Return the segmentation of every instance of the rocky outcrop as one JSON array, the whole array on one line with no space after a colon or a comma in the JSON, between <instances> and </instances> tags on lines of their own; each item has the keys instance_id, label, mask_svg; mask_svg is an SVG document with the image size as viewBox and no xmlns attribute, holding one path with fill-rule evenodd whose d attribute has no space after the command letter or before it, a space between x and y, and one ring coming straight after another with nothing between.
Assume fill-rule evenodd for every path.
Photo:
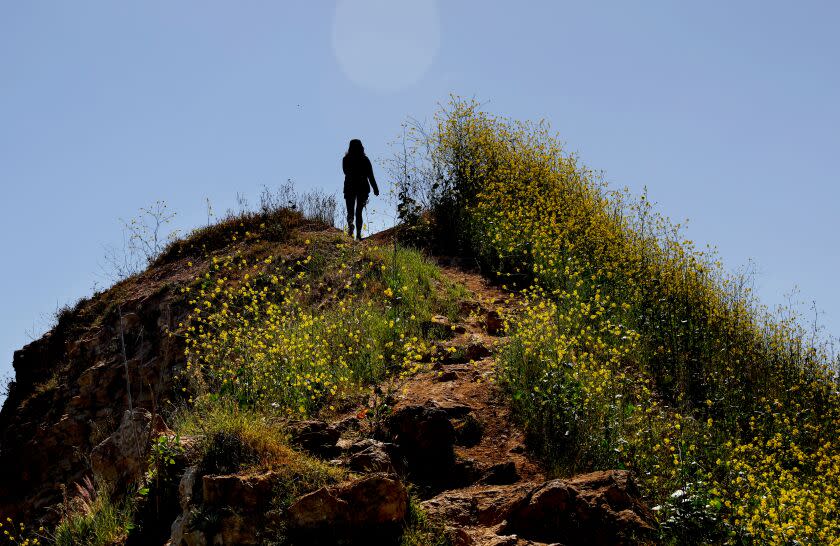
<instances>
[{"instance_id":1,"label":"rocky outcrop","mask_svg":"<svg viewBox=\"0 0 840 546\"><path fill-rule=\"evenodd\" d=\"M275 472L267 471L240 474L199 476L197 467L190 467L183 474L178 489L181 511L171 526L171 536L167 544L174 546L204 546L210 544L262 544L264 536L270 531L270 511L279 477Z\"/></svg>"},{"instance_id":2,"label":"rocky outcrop","mask_svg":"<svg viewBox=\"0 0 840 546\"><path fill-rule=\"evenodd\" d=\"M405 464L399 453L399 448L394 444L367 438L346 442L342 447L346 453L338 462L348 467L351 471L363 473L370 473L374 472L394 474L403 474L405 470Z\"/></svg>"},{"instance_id":3,"label":"rocky outcrop","mask_svg":"<svg viewBox=\"0 0 840 546\"><path fill-rule=\"evenodd\" d=\"M182 512L172 525L168 546L204 546L212 544L237 545L263 544L285 540L295 544L393 544L401 531L408 509L408 492L403 483L395 476L377 473L343 483L318 489L295 500L286 508L276 509L280 475L272 471L230 475L210 475L199 478L194 467L185 472L179 487Z\"/></svg>"},{"instance_id":4,"label":"rocky outcrop","mask_svg":"<svg viewBox=\"0 0 840 546\"><path fill-rule=\"evenodd\" d=\"M650 536L655 524L654 517L641 500L640 494L627 471L611 470L580 475L568 480L554 480L547 482L531 492L527 502L515 509L509 516L505 530L531 539L563 542L567 544L630 544Z\"/></svg>"},{"instance_id":5,"label":"rocky outcrop","mask_svg":"<svg viewBox=\"0 0 840 546\"><path fill-rule=\"evenodd\" d=\"M452 470L455 463L455 430L446 411L433 404L406 406L393 414L388 421L388 433L391 440L399 446L400 451L407 461L410 474L416 479L434 481Z\"/></svg>"},{"instance_id":6,"label":"rocky outcrop","mask_svg":"<svg viewBox=\"0 0 840 546\"><path fill-rule=\"evenodd\" d=\"M581 475L567 480L553 480L540 484L525 483L503 486L479 486L441 494L423 503L423 508L434 517L465 529L467 538L460 538L461 544L490 544L561 543L565 545L607 545L632 544L651 539L655 521L643 502L627 471L612 470ZM514 542L497 542L502 539Z\"/></svg>"},{"instance_id":7,"label":"rocky outcrop","mask_svg":"<svg viewBox=\"0 0 840 546\"><path fill-rule=\"evenodd\" d=\"M374 538L395 537L407 513L408 495L406 488L397 478L384 474L372 474L357 480L335 486L323 488L302 497L289 506L287 519L289 532L294 535L308 537L310 543L335 543L330 541L340 538L344 541L365 537L366 543L376 543Z\"/></svg>"},{"instance_id":8,"label":"rocky outcrop","mask_svg":"<svg viewBox=\"0 0 840 546\"><path fill-rule=\"evenodd\" d=\"M141 477L148 467L148 456L152 437L168 430L163 422L159 417L153 420L152 414L146 410L136 409L132 411L126 410L116 431L92 449L90 459L92 472L99 483L122 487L135 482Z\"/></svg>"},{"instance_id":9,"label":"rocky outcrop","mask_svg":"<svg viewBox=\"0 0 840 546\"><path fill-rule=\"evenodd\" d=\"M183 348L178 338L168 336L168 332L187 311L177 287L179 282L188 282L191 276L170 263L156 271L154 277L129 280L63 313L58 324L51 332L14 353L16 379L0 414L0 514L52 521L57 513L48 508L62 502L62 486L69 488L90 472L91 451L118 428L129 405L129 394L135 408L151 411L155 405L174 393L175 376L183 363Z\"/></svg>"},{"instance_id":10,"label":"rocky outcrop","mask_svg":"<svg viewBox=\"0 0 840 546\"><path fill-rule=\"evenodd\" d=\"M338 428L320 420L306 420L302 421L294 421L288 424L291 442L313 455L324 458L328 458L336 455L339 451L336 444L340 436L340 431Z\"/></svg>"}]
</instances>

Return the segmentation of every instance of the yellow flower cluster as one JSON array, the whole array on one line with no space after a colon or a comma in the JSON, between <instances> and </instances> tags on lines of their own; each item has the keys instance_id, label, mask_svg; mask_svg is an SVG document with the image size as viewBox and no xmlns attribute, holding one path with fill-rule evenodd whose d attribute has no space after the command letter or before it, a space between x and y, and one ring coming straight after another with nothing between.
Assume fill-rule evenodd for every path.
<instances>
[{"instance_id":1,"label":"yellow flower cluster","mask_svg":"<svg viewBox=\"0 0 840 546\"><path fill-rule=\"evenodd\" d=\"M39 538L35 535L27 530L23 523L15 523L12 519L7 517L4 521L0 521L0 539L3 544L21 546L34 546L42 544ZM44 529L41 526L38 533L43 533Z\"/></svg>"},{"instance_id":2,"label":"yellow flower cluster","mask_svg":"<svg viewBox=\"0 0 840 546\"><path fill-rule=\"evenodd\" d=\"M192 312L183 327L186 337L187 366L195 391L231 397L244 406L305 417L334 404L341 396L358 392L359 387L382 380L389 375L414 373L433 360L433 343L421 336L421 323L430 316L428 274L431 266L402 249L392 254L374 247L366 250L340 243L329 251L322 249L296 261L269 256L250 261L240 255L213 258L213 266L188 289Z\"/></svg>"},{"instance_id":3,"label":"yellow flower cluster","mask_svg":"<svg viewBox=\"0 0 840 546\"><path fill-rule=\"evenodd\" d=\"M789 312L771 313L754 300L748 276L726 274L713 251L698 249L683 236L682 228L656 213L645 195L633 200L626 191L610 191L598 176L566 153L546 125L498 119L480 110L478 103L455 100L437 116L437 129L413 150L428 150L422 168L435 174L430 203L456 202L465 209L462 225L472 252L510 288L524 289L525 311L507 317L511 341L500 360L500 374L527 429L550 462L562 471L622 465L634 469L664 522L674 522L695 507L709 523L708 537L786 543L837 543L840 539L838 506L840 403L831 352Z\"/></svg>"}]
</instances>

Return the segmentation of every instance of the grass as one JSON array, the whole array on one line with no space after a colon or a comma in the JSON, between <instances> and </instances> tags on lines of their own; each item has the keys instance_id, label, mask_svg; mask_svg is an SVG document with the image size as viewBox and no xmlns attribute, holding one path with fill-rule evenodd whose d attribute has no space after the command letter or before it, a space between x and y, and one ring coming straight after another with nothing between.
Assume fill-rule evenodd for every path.
<instances>
[{"instance_id":1,"label":"grass","mask_svg":"<svg viewBox=\"0 0 840 546\"><path fill-rule=\"evenodd\" d=\"M120 542L126 538L133 526L134 506L130 495L120 502L114 501L107 492L100 491L92 502L85 505L83 509L65 515L54 531L50 542L57 546L72 546L82 544L93 546L108 546Z\"/></svg>"},{"instance_id":2,"label":"grass","mask_svg":"<svg viewBox=\"0 0 840 546\"><path fill-rule=\"evenodd\" d=\"M424 512L417 499L413 496L409 496L408 513L406 519L405 528L400 540L399 546L450 546L451 542L445 533L444 528L441 524L430 519L428 515Z\"/></svg>"},{"instance_id":3,"label":"grass","mask_svg":"<svg viewBox=\"0 0 840 546\"><path fill-rule=\"evenodd\" d=\"M244 411L236 404L218 397L207 397L179 414L175 426L177 433L199 439L190 456L196 462L200 475L227 474L246 475L271 471L271 497L265 500L264 512L282 513L299 497L322 487L342 481L350 477L346 470L331 465L292 448L289 444L284 422L263 412ZM191 517L191 526L211 533L217 529L221 517L228 509L237 510L237 506L225 507L212 507L199 505ZM270 523L265 531L280 544L285 543L284 528L274 529Z\"/></svg>"},{"instance_id":4,"label":"grass","mask_svg":"<svg viewBox=\"0 0 840 546\"><path fill-rule=\"evenodd\" d=\"M314 488L343 479L346 475L343 471L304 454L290 447L283 421L265 414L242 410L235 404L219 398L208 397L195 404L189 409L178 413L174 428L180 435L201 438L192 458L201 462L201 469L207 473L226 474L252 470L281 470L300 477L302 483Z\"/></svg>"},{"instance_id":5,"label":"grass","mask_svg":"<svg viewBox=\"0 0 840 546\"><path fill-rule=\"evenodd\" d=\"M195 230L185 238L172 241L151 264L151 267L158 267L177 259L192 258L200 258L227 247L233 242L250 239L258 232L262 239L273 242L281 242L287 240L294 228L307 222L301 212L285 208L278 208L253 212L246 212L228 217L219 222Z\"/></svg>"}]
</instances>

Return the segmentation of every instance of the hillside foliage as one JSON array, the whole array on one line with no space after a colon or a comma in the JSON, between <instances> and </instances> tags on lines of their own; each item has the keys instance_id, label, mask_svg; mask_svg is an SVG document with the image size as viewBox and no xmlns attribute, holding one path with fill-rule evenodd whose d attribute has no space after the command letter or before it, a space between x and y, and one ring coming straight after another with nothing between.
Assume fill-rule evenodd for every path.
<instances>
[{"instance_id":1,"label":"hillside foliage","mask_svg":"<svg viewBox=\"0 0 840 546\"><path fill-rule=\"evenodd\" d=\"M625 191L612 191L596 174L566 152L545 124L500 119L483 111L478 103L455 98L438 112L431 130L416 125L407 133L405 151L395 160L403 169L403 199L430 206L432 222L416 221L415 232L428 234L430 245L441 251L468 255L525 301L524 311L507 316L510 341L499 364L499 378L543 459L561 475L591 469L622 467L634 469L657 509L666 539L675 541L752 542L774 544L824 544L840 542L840 407L836 357L816 333L804 330L790 310L769 311L756 301L747 276L727 274L714 253L696 247L677 226L655 212L645 195L635 200Z\"/></svg>"}]
</instances>

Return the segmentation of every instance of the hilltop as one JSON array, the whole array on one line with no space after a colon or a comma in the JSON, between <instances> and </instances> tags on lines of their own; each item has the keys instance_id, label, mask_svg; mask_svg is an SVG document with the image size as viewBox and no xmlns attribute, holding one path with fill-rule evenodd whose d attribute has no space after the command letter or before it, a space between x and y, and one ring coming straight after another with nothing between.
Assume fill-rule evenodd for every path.
<instances>
[{"instance_id":1,"label":"hilltop","mask_svg":"<svg viewBox=\"0 0 840 546\"><path fill-rule=\"evenodd\" d=\"M499 119L457 99L440 113L433 128L409 132L405 155L394 158L400 225L357 244L331 225L332 214L275 206L235 215L174 242L153 257L147 268L65 311L49 333L14 354L15 382L0 415L0 513L27 523L14 539L65 544L438 544L833 543L840 539L837 361L792 318L770 314L749 293L747 280L726 274L714 255L697 249L646 201L610 189L562 148L544 125Z\"/></svg>"}]
</instances>

